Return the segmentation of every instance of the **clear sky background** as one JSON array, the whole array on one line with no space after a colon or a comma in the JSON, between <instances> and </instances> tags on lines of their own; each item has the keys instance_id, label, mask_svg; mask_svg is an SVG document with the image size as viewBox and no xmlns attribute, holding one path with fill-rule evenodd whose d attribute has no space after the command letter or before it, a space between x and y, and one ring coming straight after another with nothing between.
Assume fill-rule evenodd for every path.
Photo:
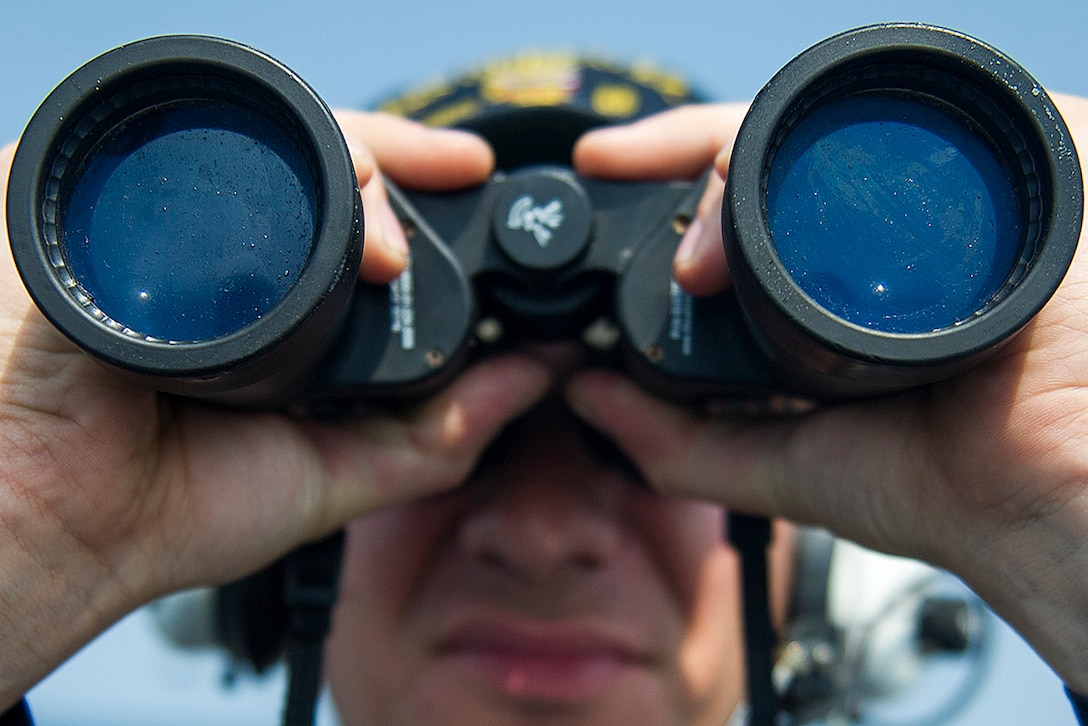
<instances>
[{"instance_id":1,"label":"clear sky background","mask_svg":"<svg viewBox=\"0 0 1088 726\"><path fill-rule=\"evenodd\" d=\"M411 0L356 2L345 0L195 0L164 2L153 0L4 0L0 26L0 140L15 139L41 99L70 71L97 54L127 41L162 33L197 32L229 37L262 48L297 71L333 106L361 106L404 87L458 72L487 60L529 49L577 50L632 61L648 59L683 74L710 97L727 100L749 99L788 59L824 37L857 25L890 20L926 21L953 27L992 42L1025 65L1046 88L1088 95L1088 61L1085 57L1088 0L970 0L788 0L784 2L709 0L559 0L525 3L491 0ZM204 724L276 724L279 702L278 681L244 682L229 692L218 688L223 666L219 661L172 654L159 648L146 618L137 614L70 664L32 695L40 726L66 726ZM960 726L1074 723L1057 681L1016 637L1003 630L997 640L996 661L974 706L954 723Z\"/></svg>"}]
</instances>

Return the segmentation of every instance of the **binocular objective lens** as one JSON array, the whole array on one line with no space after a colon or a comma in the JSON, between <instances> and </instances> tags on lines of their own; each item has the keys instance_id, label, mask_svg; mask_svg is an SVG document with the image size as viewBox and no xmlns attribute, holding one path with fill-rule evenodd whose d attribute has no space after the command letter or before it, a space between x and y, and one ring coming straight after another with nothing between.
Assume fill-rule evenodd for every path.
<instances>
[{"instance_id":1,"label":"binocular objective lens","mask_svg":"<svg viewBox=\"0 0 1088 726\"><path fill-rule=\"evenodd\" d=\"M957 325L984 309L1002 289L1022 258L1022 207L1016 189L995 150L955 112L918 97L901 93L867 92L830 100L809 111L785 136L769 164L766 199L768 227L779 260L799 287L820 306L842 319L874 331L904 334L925 333Z\"/></svg>"},{"instance_id":2,"label":"binocular objective lens","mask_svg":"<svg viewBox=\"0 0 1088 726\"><path fill-rule=\"evenodd\" d=\"M315 239L318 201L314 178L305 157L288 135L270 119L246 107L228 102L189 100L152 106L118 125L82 158L73 181L63 181L59 196L60 243L66 266L87 297L104 315L143 336L166 341L186 342L210 340L231 334L258 320L283 299L306 265Z\"/></svg>"}]
</instances>

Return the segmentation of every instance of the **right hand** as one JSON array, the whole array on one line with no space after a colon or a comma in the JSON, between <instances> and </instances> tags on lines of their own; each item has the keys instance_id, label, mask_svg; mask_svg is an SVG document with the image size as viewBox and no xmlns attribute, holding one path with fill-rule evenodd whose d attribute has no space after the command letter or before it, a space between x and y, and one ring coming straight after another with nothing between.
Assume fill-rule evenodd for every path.
<instances>
[{"instance_id":1,"label":"right hand","mask_svg":"<svg viewBox=\"0 0 1088 726\"><path fill-rule=\"evenodd\" d=\"M477 456L502 427L541 396L551 382L547 366L525 357L494 358L466 372L457 382L404 416L335 424L294 420L279 414L227 411L134 388L78 350L43 318L26 294L11 259L6 235L0 235L0 634L0 711L74 651L130 610L168 591L236 579L378 507L443 491L459 484L475 464ZM346 113L339 116L356 164L368 226L362 276L378 283L395 277L407 261L406 245L384 198L378 166L399 183L418 188L454 188L482 182L492 170L492 152L482 140L462 133L428 130L414 123L378 114ZM5 148L0 159L5 189L14 147Z\"/></svg>"}]
</instances>

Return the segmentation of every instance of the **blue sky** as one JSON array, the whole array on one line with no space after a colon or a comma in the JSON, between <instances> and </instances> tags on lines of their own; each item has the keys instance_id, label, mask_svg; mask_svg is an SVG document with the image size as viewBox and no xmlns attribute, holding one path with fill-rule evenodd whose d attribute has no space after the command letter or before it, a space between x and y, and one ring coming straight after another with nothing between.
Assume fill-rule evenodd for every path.
<instances>
[{"instance_id":1,"label":"blue sky","mask_svg":"<svg viewBox=\"0 0 1088 726\"><path fill-rule=\"evenodd\" d=\"M485 60L529 49L577 50L632 61L648 59L683 74L713 99L749 99L789 58L824 37L857 25L890 20L926 21L953 27L993 43L1021 62L1048 88L1088 95L1088 63L1084 56L1084 33L1088 25L1088 3L1084 0L989 1L927 0L790 0L779 3L675 0L652 3L627 0L554 0L523 5L495 0L406 0L352 3L347 0L189 0L183 3L148 0L58 0L48 3L7 0L0 29L0 83L6 98L0 106L0 141L15 139L43 96L70 71L93 56L126 41L162 33L195 32L226 36L264 49L305 77L332 106L361 106L398 89L472 67ZM274 684L252 684L213 704L222 664L174 659L157 650L145 621L132 619L63 670L34 695L41 726L94 726L107 723L212 723L259 724L274 723L279 706ZM997 661L976 706L954 723L963 726L1022 723L1073 724L1056 680L1016 637L1003 631L998 640ZM211 713L193 716L210 703Z\"/></svg>"},{"instance_id":2,"label":"blue sky","mask_svg":"<svg viewBox=\"0 0 1088 726\"><path fill-rule=\"evenodd\" d=\"M1081 0L1039 0L1035 2L939 0L860 0L761 2L682 0L652 3L623 0L555 0L522 5L496 0L402 0L378 2L339 0L190 0L181 3L152 0L55 0L47 4L15 0L7 1L0 33L0 81L6 96L0 108L0 139L14 139L46 92L78 65L110 47L141 37L168 32L197 32L221 35L252 44L276 56L308 80L331 105L359 106L392 90L524 49L572 49L602 53L624 59L649 59L682 72L715 98L748 99L781 65L813 42L850 27L877 21L917 20L950 26L992 42L1028 67L1047 87L1088 94L1088 64L1084 57L1084 28L1088 27L1088 4Z\"/></svg>"}]
</instances>

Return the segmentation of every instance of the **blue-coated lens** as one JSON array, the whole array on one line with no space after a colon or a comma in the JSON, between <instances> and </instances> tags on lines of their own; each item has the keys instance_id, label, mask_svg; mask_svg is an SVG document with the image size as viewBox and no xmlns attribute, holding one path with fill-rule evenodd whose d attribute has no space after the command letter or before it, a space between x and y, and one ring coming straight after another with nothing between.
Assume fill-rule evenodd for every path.
<instances>
[{"instance_id":1,"label":"blue-coated lens","mask_svg":"<svg viewBox=\"0 0 1088 726\"><path fill-rule=\"evenodd\" d=\"M873 93L842 98L816 107L790 131L775 154L769 173L766 202L769 228L779 259L800 288L827 311L857 325L888 333L922 333L947 328L968 319L981 310L1000 292L1021 258L1022 218L1014 187L993 149L964 123L938 107L909 96Z\"/></svg>"},{"instance_id":2,"label":"blue-coated lens","mask_svg":"<svg viewBox=\"0 0 1088 726\"><path fill-rule=\"evenodd\" d=\"M61 201L62 251L72 276L98 309L111 319L144 336L169 341L199 341L223 337L257 321L283 299L306 265L315 236L317 205L314 178L302 153L283 130L259 113L229 103L191 102L155 106L117 128L91 154Z\"/></svg>"}]
</instances>

